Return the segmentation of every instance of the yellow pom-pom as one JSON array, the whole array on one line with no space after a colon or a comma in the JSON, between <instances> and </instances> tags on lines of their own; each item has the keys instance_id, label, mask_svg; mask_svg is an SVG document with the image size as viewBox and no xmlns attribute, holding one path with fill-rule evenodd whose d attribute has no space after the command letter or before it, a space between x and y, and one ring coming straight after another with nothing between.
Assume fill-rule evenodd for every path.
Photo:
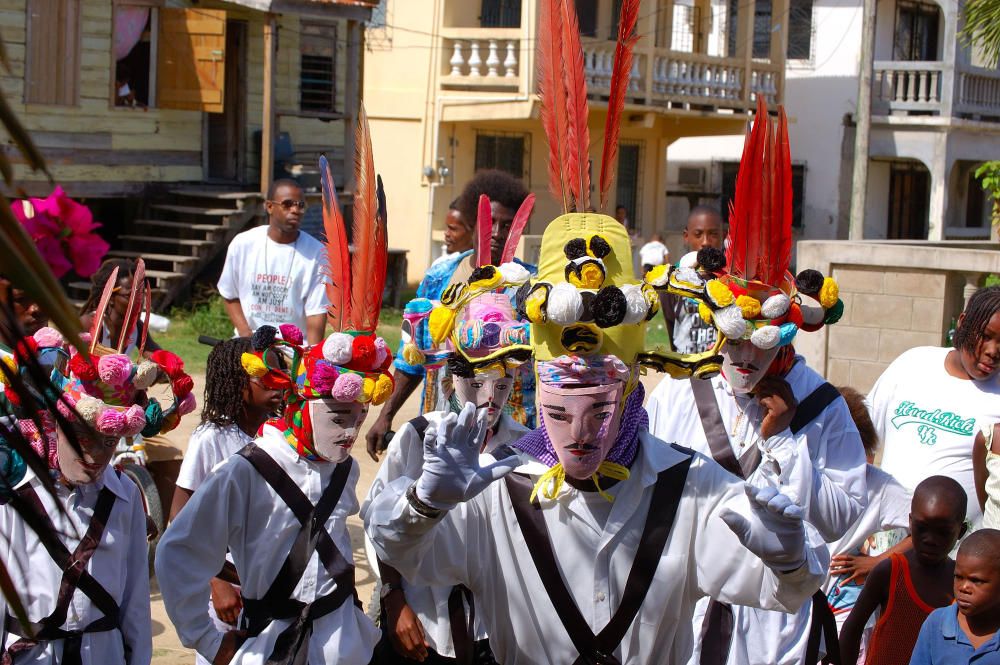
<instances>
[{"instance_id":1,"label":"yellow pom-pom","mask_svg":"<svg viewBox=\"0 0 1000 665\"><path fill-rule=\"evenodd\" d=\"M440 301L443 305L450 306L455 305L465 294L467 287L465 283L456 283L447 287L441 296Z\"/></svg>"},{"instance_id":2,"label":"yellow pom-pom","mask_svg":"<svg viewBox=\"0 0 1000 665\"><path fill-rule=\"evenodd\" d=\"M402 352L402 357L405 363L409 365L422 365L425 360L425 354L420 351L413 343L408 343L404 345Z\"/></svg>"},{"instance_id":3,"label":"yellow pom-pom","mask_svg":"<svg viewBox=\"0 0 1000 665\"><path fill-rule=\"evenodd\" d=\"M661 306L659 295L652 287L647 284L642 284L641 289L648 307L646 319L647 321L652 319L660 310Z\"/></svg>"},{"instance_id":4,"label":"yellow pom-pom","mask_svg":"<svg viewBox=\"0 0 1000 665\"><path fill-rule=\"evenodd\" d=\"M489 277L477 280L469 283L469 288L475 291L482 290L491 290L497 288L503 280L503 277L499 270L494 269Z\"/></svg>"},{"instance_id":5,"label":"yellow pom-pom","mask_svg":"<svg viewBox=\"0 0 1000 665\"><path fill-rule=\"evenodd\" d=\"M525 305L525 313L530 322L537 324L544 323L546 318L544 307L547 300L548 290L544 288L539 288L530 294L526 300Z\"/></svg>"},{"instance_id":6,"label":"yellow pom-pom","mask_svg":"<svg viewBox=\"0 0 1000 665\"><path fill-rule=\"evenodd\" d=\"M604 272L598 264L594 263L587 263L581 267L581 284L583 288L592 289L597 289L601 287L605 278Z\"/></svg>"},{"instance_id":7,"label":"yellow pom-pom","mask_svg":"<svg viewBox=\"0 0 1000 665\"><path fill-rule=\"evenodd\" d=\"M661 286L665 285L669 276L669 266L665 265L657 265L650 269L644 276L644 281L648 284L654 286Z\"/></svg>"},{"instance_id":8,"label":"yellow pom-pom","mask_svg":"<svg viewBox=\"0 0 1000 665\"><path fill-rule=\"evenodd\" d=\"M755 319L760 315L761 309L761 302L752 296L742 295L737 297L735 302L742 312L744 319L750 320Z\"/></svg>"},{"instance_id":9,"label":"yellow pom-pom","mask_svg":"<svg viewBox=\"0 0 1000 665\"><path fill-rule=\"evenodd\" d=\"M701 318L705 323L709 324L713 324L713 315L712 310L709 306L704 303L699 303L698 307L698 311Z\"/></svg>"},{"instance_id":10,"label":"yellow pom-pom","mask_svg":"<svg viewBox=\"0 0 1000 665\"><path fill-rule=\"evenodd\" d=\"M4 370L0 370L0 384L6 385L10 385L10 381L8 374L17 374L17 366L13 356L5 356L0 359L7 368Z\"/></svg>"},{"instance_id":11,"label":"yellow pom-pom","mask_svg":"<svg viewBox=\"0 0 1000 665\"><path fill-rule=\"evenodd\" d=\"M376 381L367 377L363 379L362 389L356 399L362 403L366 403L372 401L376 385Z\"/></svg>"},{"instance_id":12,"label":"yellow pom-pom","mask_svg":"<svg viewBox=\"0 0 1000 665\"><path fill-rule=\"evenodd\" d=\"M441 344L451 334L456 316L456 312L445 306L437 306L432 310L428 319L428 327L432 341L436 344Z\"/></svg>"},{"instance_id":13,"label":"yellow pom-pom","mask_svg":"<svg viewBox=\"0 0 1000 665\"><path fill-rule=\"evenodd\" d=\"M732 292L727 285L715 279L706 282L706 290L708 295L715 305L720 308L728 306L734 302L735 298Z\"/></svg>"},{"instance_id":14,"label":"yellow pom-pom","mask_svg":"<svg viewBox=\"0 0 1000 665\"><path fill-rule=\"evenodd\" d=\"M269 371L261 358L253 354L244 352L241 356L241 365L249 376L257 378L263 377Z\"/></svg>"},{"instance_id":15,"label":"yellow pom-pom","mask_svg":"<svg viewBox=\"0 0 1000 665\"><path fill-rule=\"evenodd\" d=\"M834 306L837 302L839 298L839 287L835 280L830 277L826 277L823 282L822 286L818 295L818 299L821 305L824 309L828 309Z\"/></svg>"},{"instance_id":16,"label":"yellow pom-pom","mask_svg":"<svg viewBox=\"0 0 1000 665\"><path fill-rule=\"evenodd\" d=\"M372 403L375 405L379 405L385 402L391 394L393 389L393 382L388 374L380 374L375 383L374 390L372 396Z\"/></svg>"}]
</instances>

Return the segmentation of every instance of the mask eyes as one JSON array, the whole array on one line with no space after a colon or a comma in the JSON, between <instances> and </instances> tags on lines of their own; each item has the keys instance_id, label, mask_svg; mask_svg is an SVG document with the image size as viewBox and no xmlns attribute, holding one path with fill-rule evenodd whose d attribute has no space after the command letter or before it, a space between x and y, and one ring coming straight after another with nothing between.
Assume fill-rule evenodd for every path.
<instances>
[{"instance_id":1,"label":"mask eyes","mask_svg":"<svg viewBox=\"0 0 1000 665\"><path fill-rule=\"evenodd\" d=\"M569 415L559 412L553 412L549 411L548 414L549 418L557 422L569 422L570 420Z\"/></svg>"}]
</instances>

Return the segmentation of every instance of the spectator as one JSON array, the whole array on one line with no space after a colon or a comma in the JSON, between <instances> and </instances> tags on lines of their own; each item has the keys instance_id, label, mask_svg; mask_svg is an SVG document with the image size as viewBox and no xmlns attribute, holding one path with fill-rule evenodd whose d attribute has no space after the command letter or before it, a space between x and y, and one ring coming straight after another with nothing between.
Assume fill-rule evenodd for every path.
<instances>
[{"instance_id":1,"label":"spectator","mask_svg":"<svg viewBox=\"0 0 1000 665\"><path fill-rule=\"evenodd\" d=\"M911 492L921 480L931 475L946 475L958 481L968 491L968 518L974 527L980 523L981 511L974 489L973 453L978 423L1000 422L1000 382L997 377L1000 366L1000 287L986 287L978 290L970 299L957 324L953 348L917 347L903 353L880 376L868 396L873 422L883 446L881 466Z\"/></svg>"},{"instance_id":2,"label":"spectator","mask_svg":"<svg viewBox=\"0 0 1000 665\"><path fill-rule=\"evenodd\" d=\"M328 304L322 270L324 247L322 243L299 229L306 206L301 187L293 180L281 179L275 181L269 189L265 206L268 217L268 225L254 228L237 235L229 246L218 289L238 336L248 337L261 325L293 324L304 330L309 344L316 344L323 340Z\"/></svg>"},{"instance_id":3,"label":"spectator","mask_svg":"<svg viewBox=\"0 0 1000 665\"><path fill-rule=\"evenodd\" d=\"M706 351L716 343L716 329L712 324L704 321L699 314L697 302L687 298L667 294L662 296L662 309L674 350L681 353L697 353ZM704 247L722 249L725 233L721 216L717 210L709 206L700 206L691 209L683 235L683 242L689 253L696 252ZM687 257L680 259L683 264Z\"/></svg>"},{"instance_id":4,"label":"spectator","mask_svg":"<svg viewBox=\"0 0 1000 665\"><path fill-rule=\"evenodd\" d=\"M431 264L433 265L456 258L460 254L473 249L475 224L467 221L457 207L458 198L450 203L445 222L445 253Z\"/></svg>"},{"instance_id":5,"label":"spectator","mask_svg":"<svg viewBox=\"0 0 1000 665\"><path fill-rule=\"evenodd\" d=\"M922 626L910 665L1000 665L1000 559L996 556L1000 548L1000 530L983 529L972 534L962 543L955 566L954 583L955 604L934 610Z\"/></svg>"},{"instance_id":6,"label":"spectator","mask_svg":"<svg viewBox=\"0 0 1000 665\"><path fill-rule=\"evenodd\" d=\"M654 233L651 237L649 242L645 243L639 250L640 259L640 263L642 267L642 273L645 274L655 266L667 264L669 260L669 251L663 241L663 236L659 233Z\"/></svg>"},{"instance_id":7,"label":"spectator","mask_svg":"<svg viewBox=\"0 0 1000 665\"><path fill-rule=\"evenodd\" d=\"M627 207L623 205L618 205L615 209L615 218L627 229L631 231L631 221L629 216L629 212Z\"/></svg>"},{"instance_id":8,"label":"spectator","mask_svg":"<svg viewBox=\"0 0 1000 665\"><path fill-rule=\"evenodd\" d=\"M983 513L982 527L994 529L1000 528L1000 423L990 423L983 426L977 435L973 456L973 463L977 497Z\"/></svg>"}]
</instances>

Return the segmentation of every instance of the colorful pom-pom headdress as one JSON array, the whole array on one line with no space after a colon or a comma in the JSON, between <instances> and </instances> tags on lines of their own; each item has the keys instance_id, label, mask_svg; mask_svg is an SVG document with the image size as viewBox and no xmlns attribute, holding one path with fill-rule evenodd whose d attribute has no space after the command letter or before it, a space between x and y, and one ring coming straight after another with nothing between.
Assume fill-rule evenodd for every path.
<instances>
[{"instance_id":1,"label":"colorful pom-pom headdress","mask_svg":"<svg viewBox=\"0 0 1000 665\"><path fill-rule=\"evenodd\" d=\"M704 249L698 252L695 265L682 267L668 275L672 283L699 295L701 317L712 324L728 339L749 341L758 348L769 349L790 344L799 330L810 332L840 320L843 310L836 281L814 270L803 270L794 278L789 272L792 243L792 194L790 153L786 118L783 108L779 106L776 126L771 122L763 98L759 97L755 121L745 143L730 215L729 243L725 256L720 250ZM669 278L660 266L646 275L647 283L658 284Z\"/></svg>"},{"instance_id":2,"label":"colorful pom-pom headdress","mask_svg":"<svg viewBox=\"0 0 1000 665\"><path fill-rule=\"evenodd\" d=\"M531 358L530 325L518 317L503 291L522 287L530 277L528 270L514 260L515 252L533 208L535 197L530 193L516 212L498 266L491 265L490 243L493 227L490 201L486 195L480 195L477 220L478 236L477 266L466 283L449 285L438 302L423 298L411 300L405 307L403 329L405 342L402 353L407 363L433 369L440 367L447 362L455 375L468 377L476 374L507 375Z\"/></svg>"}]
</instances>

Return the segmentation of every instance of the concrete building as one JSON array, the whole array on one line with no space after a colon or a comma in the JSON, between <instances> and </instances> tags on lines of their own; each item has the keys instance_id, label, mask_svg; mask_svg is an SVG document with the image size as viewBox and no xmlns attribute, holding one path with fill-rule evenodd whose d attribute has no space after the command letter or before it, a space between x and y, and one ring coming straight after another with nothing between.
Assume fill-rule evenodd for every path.
<instances>
[{"instance_id":1,"label":"concrete building","mask_svg":"<svg viewBox=\"0 0 1000 665\"><path fill-rule=\"evenodd\" d=\"M478 168L502 168L522 178L539 199L527 233L540 234L546 223L561 211L548 192L547 147L540 125L535 70L535 45L539 12L539 0L384 0L366 32L364 99L372 130L377 167L383 176L390 205L390 245L409 251L409 280L416 282L440 250L447 207ZM754 10L754 0L734 2L733 41L725 51L703 36L714 14L709 0L642 0L633 77L622 128L617 180L610 205L625 205L631 228L646 237L667 217L667 147L677 139L739 133L759 93L772 104L784 98L786 24L761 20ZM577 0L591 108L592 159L599 164L619 2L615 0ZM774 5L777 17L787 11L787 0L756 0ZM764 53L751 53L750 43L760 44ZM529 236L525 258L532 260Z\"/></svg>"},{"instance_id":2,"label":"concrete building","mask_svg":"<svg viewBox=\"0 0 1000 665\"><path fill-rule=\"evenodd\" d=\"M987 67L957 39L960 0L878 0L872 103L872 123L865 239L896 239L961 240L990 239L989 202L971 174L985 160L1000 158L1000 70ZM790 135L796 191L795 204L797 237L811 239L847 238L855 132L854 128L862 31L862 1L858 0L790 0L785 103L790 122ZM668 229L679 232L691 202L713 203L725 208L732 193L743 137L739 136L680 140L668 148ZM721 21L713 23L712 39L732 41L732 34ZM724 17L726 6L713 4L713 11ZM769 16L759 2L760 21Z\"/></svg>"}]
</instances>

